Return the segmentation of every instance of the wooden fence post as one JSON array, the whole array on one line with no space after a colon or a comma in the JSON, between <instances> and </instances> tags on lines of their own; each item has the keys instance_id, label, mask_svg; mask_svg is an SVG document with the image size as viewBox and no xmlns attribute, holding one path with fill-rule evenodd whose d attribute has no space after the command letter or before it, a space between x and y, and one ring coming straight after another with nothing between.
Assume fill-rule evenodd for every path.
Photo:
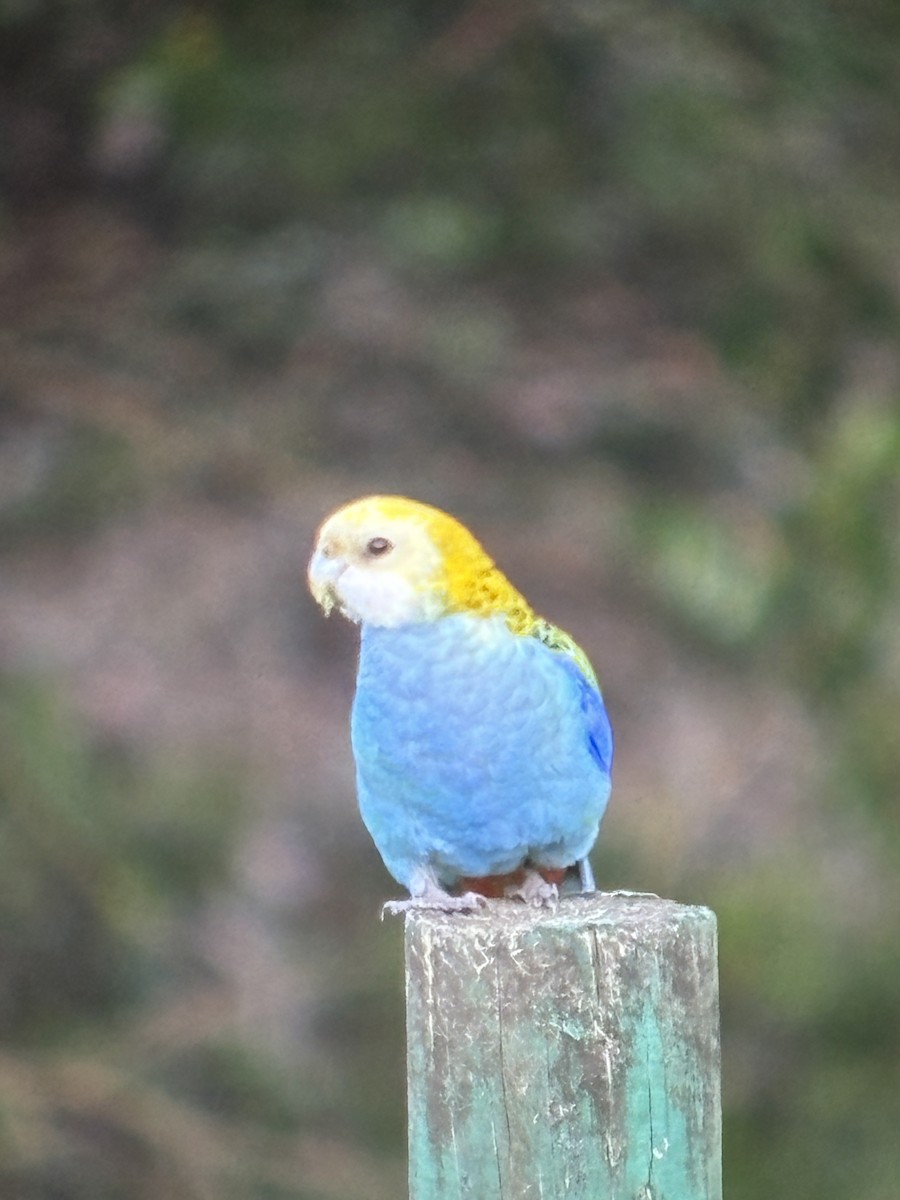
<instances>
[{"instance_id":1,"label":"wooden fence post","mask_svg":"<svg viewBox=\"0 0 900 1200\"><path fill-rule=\"evenodd\" d=\"M406 920L410 1200L721 1200L720 1074L715 915L706 908L681 906L655 897L599 895L566 899L551 911L499 901L474 914L411 913Z\"/></svg>"}]
</instances>

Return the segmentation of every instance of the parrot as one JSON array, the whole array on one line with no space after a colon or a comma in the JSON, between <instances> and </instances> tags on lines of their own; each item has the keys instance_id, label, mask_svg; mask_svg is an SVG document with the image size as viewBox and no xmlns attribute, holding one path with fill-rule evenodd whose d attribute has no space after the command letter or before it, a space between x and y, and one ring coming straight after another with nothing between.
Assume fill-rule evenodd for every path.
<instances>
[{"instance_id":1,"label":"parrot","mask_svg":"<svg viewBox=\"0 0 900 1200\"><path fill-rule=\"evenodd\" d=\"M427 909L451 912L476 910L490 897L510 897L538 907L556 903L563 879L577 871L582 893L596 890L589 859L611 791L613 735L600 687L587 657L570 636L541 617L500 570L473 534L449 513L405 496L371 495L344 504L324 520L317 532L308 568L309 591L326 616L335 609L360 627L358 667L350 724L360 815L388 871L409 896L386 904L381 915Z\"/></svg>"}]
</instances>

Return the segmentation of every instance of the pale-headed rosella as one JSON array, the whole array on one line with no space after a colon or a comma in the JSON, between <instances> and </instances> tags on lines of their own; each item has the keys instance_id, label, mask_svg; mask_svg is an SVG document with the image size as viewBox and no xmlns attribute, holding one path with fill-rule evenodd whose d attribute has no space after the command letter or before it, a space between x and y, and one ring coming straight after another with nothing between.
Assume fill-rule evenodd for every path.
<instances>
[{"instance_id":1,"label":"pale-headed rosella","mask_svg":"<svg viewBox=\"0 0 900 1200\"><path fill-rule=\"evenodd\" d=\"M613 751L611 728L596 677L585 655L568 635L538 616L464 526L437 508L399 496L369 496L340 507L320 526L308 571L311 593L326 613L335 607L361 627L358 679L350 726L361 815L389 871L411 896L384 906L392 912L411 908L470 909L484 903L484 895L514 895L534 904L550 903L568 870L578 870L583 892L595 889L588 857L610 794Z\"/></svg>"}]
</instances>

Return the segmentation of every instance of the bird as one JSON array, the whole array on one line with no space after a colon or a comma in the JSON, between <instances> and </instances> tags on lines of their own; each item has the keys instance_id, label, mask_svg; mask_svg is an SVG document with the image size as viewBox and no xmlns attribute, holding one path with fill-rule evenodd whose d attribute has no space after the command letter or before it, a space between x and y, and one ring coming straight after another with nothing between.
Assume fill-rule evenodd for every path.
<instances>
[{"instance_id":1,"label":"bird","mask_svg":"<svg viewBox=\"0 0 900 1200\"><path fill-rule=\"evenodd\" d=\"M335 609L360 627L357 678L350 723L360 814L389 872L410 895L387 903L381 914L415 910L470 911L485 905L487 897L506 896L540 907L557 902L561 881L577 871L582 893L596 890L589 858L610 795L614 737L600 688L588 658L568 634L538 615L462 522L434 506L399 495L370 495L351 501L330 514L318 528L308 568L309 591L326 616Z\"/></svg>"}]
</instances>

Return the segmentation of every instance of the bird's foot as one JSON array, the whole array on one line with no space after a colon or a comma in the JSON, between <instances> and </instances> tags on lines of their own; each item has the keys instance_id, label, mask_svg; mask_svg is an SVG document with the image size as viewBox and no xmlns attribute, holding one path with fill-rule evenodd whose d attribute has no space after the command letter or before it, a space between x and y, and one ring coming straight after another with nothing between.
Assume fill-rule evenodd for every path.
<instances>
[{"instance_id":1,"label":"bird's foot","mask_svg":"<svg viewBox=\"0 0 900 1200\"><path fill-rule=\"evenodd\" d=\"M397 915L414 911L471 912L483 907L487 902L486 897L476 892L466 892L458 896L452 895L438 888L434 888L415 896L411 895L408 899L387 901L382 907L381 914L382 921L386 914Z\"/></svg>"},{"instance_id":2,"label":"bird's foot","mask_svg":"<svg viewBox=\"0 0 900 1200\"><path fill-rule=\"evenodd\" d=\"M523 880L516 886L507 890L507 894L510 898L522 900L526 904L533 907L548 907L556 903L560 897L557 884L546 880L537 870L530 868L525 873Z\"/></svg>"}]
</instances>

